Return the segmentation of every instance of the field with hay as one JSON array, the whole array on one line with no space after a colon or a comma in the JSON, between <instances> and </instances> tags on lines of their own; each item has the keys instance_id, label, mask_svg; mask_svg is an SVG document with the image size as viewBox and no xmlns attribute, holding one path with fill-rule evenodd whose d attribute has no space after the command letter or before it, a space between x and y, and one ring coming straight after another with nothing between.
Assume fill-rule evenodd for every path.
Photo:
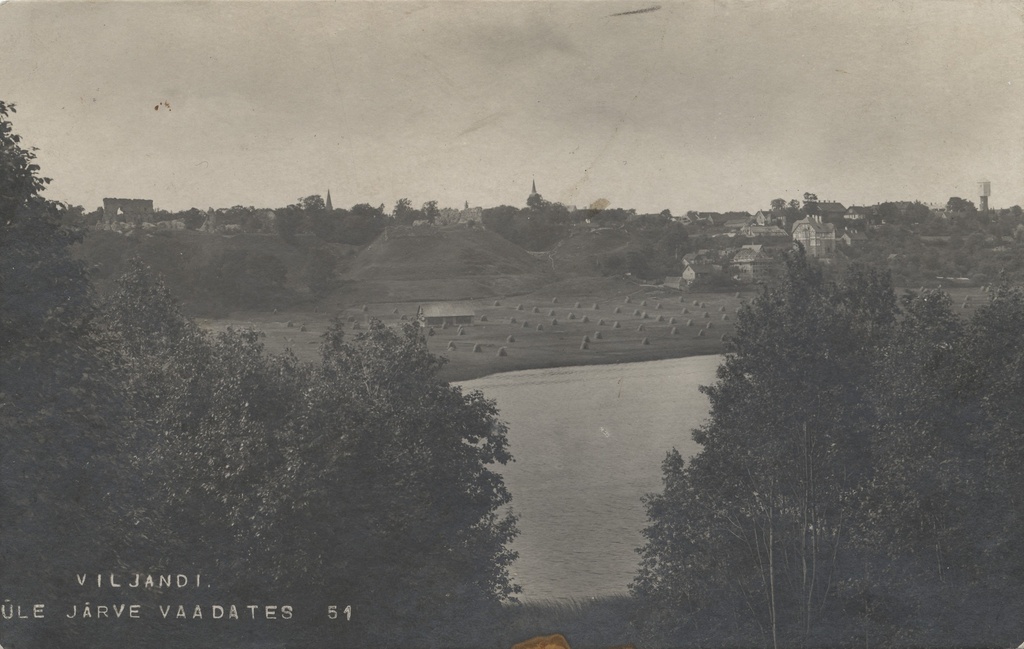
<instances>
[{"instance_id":1,"label":"field with hay","mask_svg":"<svg viewBox=\"0 0 1024 649\"><path fill-rule=\"evenodd\" d=\"M426 332L429 349L449 360L442 376L448 380L465 380L503 371L564 366L629 362L721 353L723 339L733 331L737 311L754 293L692 294L657 288L643 289L623 283L597 283L597 288L611 291L578 293L549 289L517 297L467 300L476 315L472 324L427 327ZM281 352L288 348L299 357L308 360L317 357L320 338L334 316L342 318L349 333L364 330L372 318L391 325L414 321L421 302L377 302L331 311L266 315L200 321L205 327L216 330L228 327L252 327L265 332L268 351ZM580 282L577 288L596 288ZM557 284L554 289L572 288Z\"/></svg>"}]
</instances>

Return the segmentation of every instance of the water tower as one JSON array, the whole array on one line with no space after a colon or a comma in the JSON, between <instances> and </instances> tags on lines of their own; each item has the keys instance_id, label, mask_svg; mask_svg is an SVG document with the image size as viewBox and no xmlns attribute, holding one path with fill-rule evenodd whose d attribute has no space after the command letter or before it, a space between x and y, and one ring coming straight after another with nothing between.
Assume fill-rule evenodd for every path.
<instances>
[{"instance_id":1,"label":"water tower","mask_svg":"<svg viewBox=\"0 0 1024 649\"><path fill-rule=\"evenodd\" d=\"M990 181L978 181L979 204L981 211L988 211L988 198L991 192Z\"/></svg>"}]
</instances>

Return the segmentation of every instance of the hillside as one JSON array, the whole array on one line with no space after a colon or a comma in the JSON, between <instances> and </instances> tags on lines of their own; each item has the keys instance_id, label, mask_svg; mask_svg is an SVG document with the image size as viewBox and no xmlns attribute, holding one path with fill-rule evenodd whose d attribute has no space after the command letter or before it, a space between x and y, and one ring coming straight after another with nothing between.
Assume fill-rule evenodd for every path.
<instances>
[{"instance_id":1,"label":"hillside","mask_svg":"<svg viewBox=\"0 0 1024 649\"><path fill-rule=\"evenodd\" d=\"M367 302L461 299L515 294L534 290L553 280L546 264L497 234L482 229L454 228L407 228L393 227L347 262L339 275L345 286L344 296L332 296L331 307L337 298Z\"/></svg>"},{"instance_id":2,"label":"hillside","mask_svg":"<svg viewBox=\"0 0 1024 649\"><path fill-rule=\"evenodd\" d=\"M345 276L349 279L372 280L390 279L419 280L466 277L545 274L545 267L528 253L493 232L475 228L409 228L391 227L353 259Z\"/></svg>"},{"instance_id":3,"label":"hillside","mask_svg":"<svg viewBox=\"0 0 1024 649\"><path fill-rule=\"evenodd\" d=\"M233 311L285 309L313 303L310 288L314 277L326 266L342 267L357 252L356 248L342 244L326 244L310 236L299 236L290 244L275 235L255 234L213 235L191 231L168 231L136 232L126 235L108 231L90 230L82 243L75 247L74 254L85 262L93 282L102 295L114 289L116 279L126 270L128 260L136 256L162 276L170 291L184 303L190 314L215 315Z\"/></svg>"},{"instance_id":4,"label":"hillside","mask_svg":"<svg viewBox=\"0 0 1024 649\"><path fill-rule=\"evenodd\" d=\"M623 259L628 251L640 248L635 239L622 227L603 227L594 229L574 229L572 235L562 240L547 254L551 267L560 274L587 276L601 275L603 270L614 258Z\"/></svg>"},{"instance_id":5,"label":"hillside","mask_svg":"<svg viewBox=\"0 0 1024 649\"><path fill-rule=\"evenodd\" d=\"M167 285L191 314L217 318L231 312L254 312L280 310L337 310L364 303L468 299L524 293L540 288L553 280L546 264L500 236L481 229L451 228L392 228L364 249L342 244L328 244L310 235L299 235L290 243L275 235L257 234L213 235L190 231L135 232L127 235L91 229L74 253L85 261L100 294L110 292L134 255L163 276Z\"/></svg>"}]
</instances>

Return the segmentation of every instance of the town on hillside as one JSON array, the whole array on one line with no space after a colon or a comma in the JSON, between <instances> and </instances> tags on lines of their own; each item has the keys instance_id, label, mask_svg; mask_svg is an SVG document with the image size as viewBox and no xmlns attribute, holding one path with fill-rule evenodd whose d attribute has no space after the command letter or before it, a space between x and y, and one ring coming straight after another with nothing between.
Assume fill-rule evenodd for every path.
<instances>
[{"instance_id":1,"label":"town on hillside","mask_svg":"<svg viewBox=\"0 0 1024 649\"><path fill-rule=\"evenodd\" d=\"M392 209L365 203L336 209L331 194L306 196L293 204L277 208L235 207L174 212L154 208L152 199L105 198L102 207L88 213L80 206L67 211L75 225L129 235L175 230L229 236L244 234L278 236L289 242L300 236L324 242L364 246L380 237L423 236L442 230L477 228L492 231L555 267L584 275L616 276L673 289L724 289L768 280L779 272L783 251L802 245L807 255L828 265L858 260L891 270L897 286L939 283L982 285L1004 275L1024 280L1018 247L1024 244L1024 219L1021 207L989 208L990 182L978 182L979 203L953 195L944 205L901 200L864 206L823 199L808 191L801 200L777 198L764 208L744 211L641 214L634 209L612 207L602 200L584 208L545 201L534 182L524 207L507 206L450 208L429 200L417 209L406 197L397 201Z\"/></svg>"}]
</instances>

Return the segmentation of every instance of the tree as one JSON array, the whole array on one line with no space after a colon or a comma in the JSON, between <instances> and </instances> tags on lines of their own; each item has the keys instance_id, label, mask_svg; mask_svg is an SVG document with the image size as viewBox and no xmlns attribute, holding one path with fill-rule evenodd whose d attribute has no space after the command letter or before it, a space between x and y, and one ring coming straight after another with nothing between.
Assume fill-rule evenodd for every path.
<instances>
[{"instance_id":1,"label":"tree","mask_svg":"<svg viewBox=\"0 0 1024 649\"><path fill-rule=\"evenodd\" d=\"M311 212L316 211L326 211L326 204L323 197L321 195L315 194L299 199L299 204L303 211Z\"/></svg>"},{"instance_id":2,"label":"tree","mask_svg":"<svg viewBox=\"0 0 1024 649\"><path fill-rule=\"evenodd\" d=\"M440 212L437 201L432 200L424 203L421 209L424 218L431 223L435 223L440 217Z\"/></svg>"},{"instance_id":3,"label":"tree","mask_svg":"<svg viewBox=\"0 0 1024 649\"><path fill-rule=\"evenodd\" d=\"M849 503L870 475L865 427L872 417L866 404L869 366L864 353L882 343L895 315L890 286L884 276L863 268L834 285L800 252L788 256L785 277L778 286L769 287L740 315L716 384L704 389L711 401L710 421L693 435L703 450L687 464L673 451L663 463L665 492L646 498L649 520L641 570L632 588L639 601L642 628L659 633L661 642L792 645L840 641L843 602L838 591L852 556Z\"/></svg>"},{"instance_id":4,"label":"tree","mask_svg":"<svg viewBox=\"0 0 1024 649\"><path fill-rule=\"evenodd\" d=\"M293 244L304 220L304 216L301 210L293 206L289 206L276 211L274 222L275 229L280 237L288 243Z\"/></svg>"},{"instance_id":5,"label":"tree","mask_svg":"<svg viewBox=\"0 0 1024 649\"><path fill-rule=\"evenodd\" d=\"M777 211L781 210L785 208L787 204L784 198L776 198L771 201L770 207L772 211Z\"/></svg>"},{"instance_id":6,"label":"tree","mask_svg":"<svg viewBox=\"0 0 1024 649\"><path fill-rule=\"evenodd\" d=\"M527 207L533 210L542 210L548 207L551 204L543 198L539 193L531 193L527 200Z\"/></svg>"},{"instance_id":7,"label":"tree","mask_svg":"<svg viewBox=\"0 0 1024 649\"><path fill-rule=\"evenodd\" d=\"M391 215L395 220L404 219L409 214L414 211L412 207L412 203L410 199L406 198L397 199Z\"/></svg>"},{"instance_id":8,"label":"tree","mask_svg":"<svg viewBox=\"0 0 1024 649\"><path fill-rule=\"evenodd\" d=\"M70 247L81 235L62 225L63 205L45 200L41 194L49 180L40 176L33 149L23 147L10 119L15 106L0 100L0 259L0 411L0 597L39 602L61 601L67 594L67 577L87 566L113 565L112 541L124 532L125 511L111 495L127 490L131 476L119 465L134 436L122 398L123 391L97 320L93 294L82 263L72 258ZM62 624L21 626L4 619L4 644L60 646L74 645L73 632Z\"/></svg>"},{"instance_id":9,"label":"tree","mask_svg":"<svg viewBox=\"0 0 1024 649\"><path fill-rule=\"evenodd\" d=\"M272 356L264 351L257 331L228 331L212 337L185 318L158 279L136 264L123 279L107 307L108 319L145 419L149 449L139 457L136 473L149 477L146 526L135 531L158 542L121 551L138 560L148 551L167 561L189 561L224 568L217 576L221 594L260 599L288 597L307 617L300 619L313 647L339 642L321 618L324 600L350 602L358 613L341 642L346 646L398 646L447 644L430 629L435 624L446 633L497 613L498 604L516 592L507 572L515 554L506 547L516 533L515 518L507 509L511 497L492 466L510 461L505 428L497 419L495 407L478 393L468 394L435 378L444 360L430 354L415 324L396 332L376 322L353 341L346 340L339 322L325 334L320 363L300 364L292 355ZM266 629L268 639L282 630Z\"/></svg>"},{"instance_id":10,"label":"tree","mask_svg":"<svg viewBox=\"0 0 1024 649\"><path fill-rule=\"evenodd\" d=\"M977 211L973 202L953 195L947 202L946 209L951 212L964 213L973 213Z\"/></svg>"},{"instance_id":11,"label":"tree","mask_svg":"<svg viewBox=\"0 0 1024 649\"><path fill-rule=\"evenodd\" d=\"M804 200L803 209L804 213L808 215L815 215L819 213L818 204L818 199L816 194L807 192L803 196Z\"/></svg>"}]
</instances>

